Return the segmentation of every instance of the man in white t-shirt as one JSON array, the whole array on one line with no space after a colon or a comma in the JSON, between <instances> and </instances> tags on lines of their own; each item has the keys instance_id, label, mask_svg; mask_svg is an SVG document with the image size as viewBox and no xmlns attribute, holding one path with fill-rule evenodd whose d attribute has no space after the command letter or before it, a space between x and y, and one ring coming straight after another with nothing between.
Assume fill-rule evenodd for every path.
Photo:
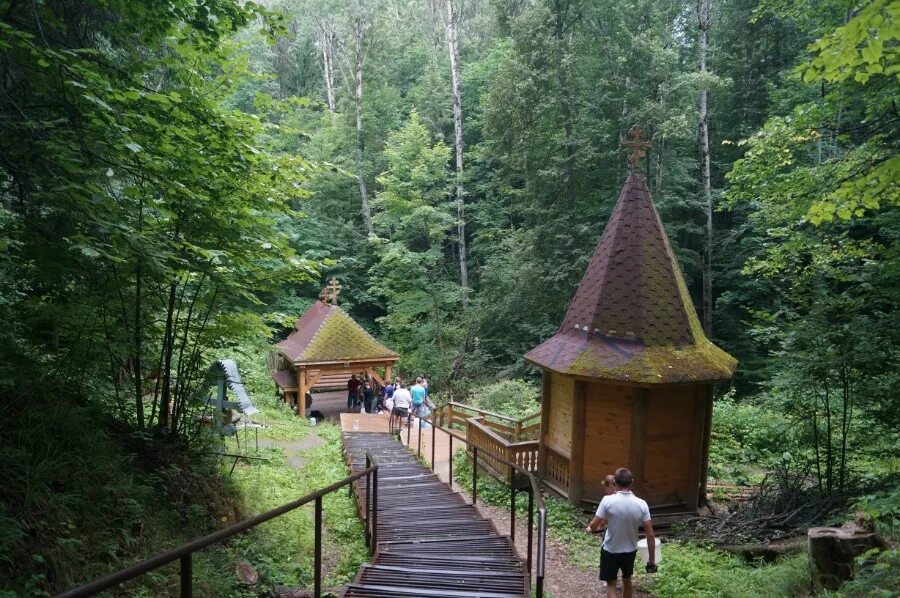
<instances>
[{"instance_id":1,"label":"man in white t-shirt","mask_svg":"<svg viewBox=\"0 0 900 598\"><path fill-rule=\"evenodd\" d=\"M606 532L601 551L600 570L599 578L607 583L607 598L618 598L616 583L619 570L622 571L624 598L632 598L632 578L637 546L639 526L643 525L647 539L649 558L647 566L647 572L655 572L655 540L649 508L645 501L635 496L629 489L634 478L628 469L620 468L614 474L616 492L602 499L595 515L587 527L587 532L594 532L606 526Z\"/></svg>"}]
</instances>

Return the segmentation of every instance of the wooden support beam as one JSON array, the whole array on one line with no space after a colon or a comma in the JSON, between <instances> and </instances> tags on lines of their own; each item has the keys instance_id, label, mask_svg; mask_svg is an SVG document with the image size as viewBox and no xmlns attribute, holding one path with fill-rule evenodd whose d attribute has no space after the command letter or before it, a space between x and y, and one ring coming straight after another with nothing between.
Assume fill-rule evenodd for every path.
<instances>
[{"instance_id":1,"label":"wooden support beam","mask_svg":"<svg viewBox=\"0 0 900 598\"><path fill-rule=\"evenodd\" d=\"M634 478L633 486L635 493L641 494L645 480L644 468L645 464L646 440L646 430L648 406L648 390L643 388L635 388L632 394L632 421L630 437L629 466Z\"/></svg>"},{"instance_id":2,"label":"wooden support beam","mask_svg":"<svg viewBox=\"0 0 900 598\"><path fill-rule=\"evenodd\" d=\"M305 395L307 390L307 378L306 369L300 366L297 370L298 387L297 416L306 417Z\"/></svg>"},{"instance_id":3,"label":"wooden support beam","mask_svg":"<svg viewBox=\"0 0 900 598\"><path fill-rule=\"evenodd\" d=\"M385 367L385 372L384 379L389 382L392 380L392 368L391 364L386 364Z\"/></svg>"},{"instance_id":4,"label":"wooden support beam","mask_svg":"<svg viewBox=\"0 0 900 598\"><path fill-rule=\"evenodd\" d=\"M698 508L701 489L701 470L703 466L703 447L705 439L706 401L706 387L699 387L695 390L694 397L693 428L690 461L688 495L686 499L689 508L694 510Z\"/></svg>"},{"instance_id":5,"label":"wooden support beam","mask_svg":"<svg viewBox=\"0 0 900 598\"><path fill-rule=\"evenodd\" d=\"M713 409L713 402L714 396L712 384L708 384L699 395L697 400L704 405L703 429L702 430L703 440L701 448L699 480L698 505L707 503L707 483L709 454Z\"/></svg>"},{"instance_id":6,"label":"wooden support beam","mask_svg":"<svg viewBox=\"0 0 900 598\"><path fill-rule=\"evenodd\" d=\"M586 401L587 383L582 381L575 381L574 388L572 426L571 436L572 440L569 479L569 502L574 505L580 505L583 492L583 476L584 466Z\"/></svg>"},{"instance_id":7,"label":"wooden support beam","mask_svg":"<svg viewBox=\"0 0 900 598\"><path fill-rule=\"evenodd\" d=\"M548 432L550 405L551 379L552 373L548 370L544 369L542 372L540 424L538 439L539 443L538 460L538 468L537 473L540 478L546 477L547 463L547 449L545 443L545 436Z\"/></svg>"},{"instance_id":8,"label":"wooden support beam","mask_svg":"<svg viewBox=\"0 0 900 598\"><path fill-rule=\"evenodd\" d=\"M385 382L375 369L376 368L372 367L366 370L373 379L378 382L379 385L383 387L385 386Z\"/></svg>"}]
</instances>

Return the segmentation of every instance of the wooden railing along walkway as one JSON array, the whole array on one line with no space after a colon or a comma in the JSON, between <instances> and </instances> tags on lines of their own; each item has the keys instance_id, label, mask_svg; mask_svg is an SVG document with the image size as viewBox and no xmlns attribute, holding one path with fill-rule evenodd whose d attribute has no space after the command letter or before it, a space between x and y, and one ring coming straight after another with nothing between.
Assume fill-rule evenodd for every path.
<instances>
[{"instance_id":1,"label":"wooden railing along walkway","mask_svg":"<svg viewBox=\"0 0 900 598\"><path fill-rule=\"evenodd\" d=\"M540 411L521 419L517 419L460 403L448 402L436 408L434 418L440 426L465 430L466 437L473 447L478 447L485 470L498 479L511 484L509 469L503 462L511 462L529 472L536 472L538 468L538 437L540 430Z\"/></svg>"}]
</instances>

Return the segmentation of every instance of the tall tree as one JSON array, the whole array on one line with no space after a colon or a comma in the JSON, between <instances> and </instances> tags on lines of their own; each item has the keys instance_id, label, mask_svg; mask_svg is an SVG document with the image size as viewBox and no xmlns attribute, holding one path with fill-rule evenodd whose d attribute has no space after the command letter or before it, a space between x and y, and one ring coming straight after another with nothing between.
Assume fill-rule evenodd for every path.
<instances>
[{"instance_id":1,"label":"tall tree","mask_svg":"<svg viewBox=\"0 0 900 598\"><path fill-rule=\"evenodd\" d=\"M554 0L554 12L555 20L554 35L556 43L557 61L557 76L559 84L560 99L559 103L564 133L563 145L564 159L564 181L567 205L570 210L574 209L575 203L575 174L574 170L575 152L573 134L571 95L568 83L568 51L564 41L564 20L569 7L569 2L564 9L561 0Z\"/></svg>"},{"instance_id":2,"label":"tall tree","mask_svg":"<svg viewBox=\"0 0 900 598\"><path fill-rule=\"evenodd\" d=\"M466 241L465 198L463 175L463 126L459 39L461 20L461 10L457 10L454 0L444 0L441 12L443 21L450 62L454 129L454 137L456 180L457 236L457 241L460 275L460 281L463 293L462 302L464 307L468 305L468 259Z\"/></svg>"},{"instance_id":3,"label":"tall tree","mask_svg":"<svg viewBox=\"0 0 900 598\"><path fill-rule=\"evenodd\" d=\"M703 254L702 277L703 328L707 336L711 336L713 332L712 253L713 239L713 202L711 188L708 106L708 86L704 78L707 72L707 54L709 39L711 0L697 0L696 12L698 28L698 69L701 76L701 86L698 103L699 118L698 131L698 142L700 158L700 175L705 204L705 240Z\"/></svg>"},{"instance_id":4,"label":"tall tree","mask_svg":"<svg viewBox=\"0 0 900 598\"><path fill-rule=\"evenodd\" d=\"M334 77L335 50L336 38L333 25L329 18L325 17L318 23L319 31L319 44L322 55L324 83L326 88L326 100L330 115L333 122L336 111L336 103Z\"/></svg>"},{"instance_id":5,"label":"tall tree","mask_svg":"<svg viewBox=\"0 0 900 598\"><path fill-rule=\"evenodd\" d=\"M364 158L365 145L363 123L363 86L364 40L369 24L364 7L361 2L355 19L354 34L354 78L356 121L356 142L357 174L362 210L362 215L368 234L373 234L372 216L368 196Z\"/></svg>"}]
</instances>

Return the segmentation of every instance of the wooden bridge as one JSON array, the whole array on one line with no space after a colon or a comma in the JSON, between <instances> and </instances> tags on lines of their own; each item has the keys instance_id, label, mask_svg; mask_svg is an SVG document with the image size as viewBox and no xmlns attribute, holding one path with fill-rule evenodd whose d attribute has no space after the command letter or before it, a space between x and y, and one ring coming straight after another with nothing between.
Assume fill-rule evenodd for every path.
<instances>
[{"instance_id":1,"label":"wooden bridge","mask_svg":"<svg viewBox=\"0 0 900 598\"><path fill-rule=\"evenodd\" d=\"M402 435L412 447L405 447L398 438L386 432L386 419L374 416L344 414L342 418L344 452L352 473L364 471L372 461L378 465L377 479L373 483L362 477L354 485L360 516L365 522L372 550L372 560L362 566L354 582L347 586L345 597L466 597L505 598L530 595L530 577L531 559L520 559L509 536L498 531L490 521L484 519L476 508L421 462L412 449L422 447L418 430L404 430ZM425 454L431 453L432 443L447 448L448 472L453 449L450 431L437 431L443 439L430 429L425 432ZM462 435L455 436L458 449L468 444Z\"/></svg>"}]
</instances>

